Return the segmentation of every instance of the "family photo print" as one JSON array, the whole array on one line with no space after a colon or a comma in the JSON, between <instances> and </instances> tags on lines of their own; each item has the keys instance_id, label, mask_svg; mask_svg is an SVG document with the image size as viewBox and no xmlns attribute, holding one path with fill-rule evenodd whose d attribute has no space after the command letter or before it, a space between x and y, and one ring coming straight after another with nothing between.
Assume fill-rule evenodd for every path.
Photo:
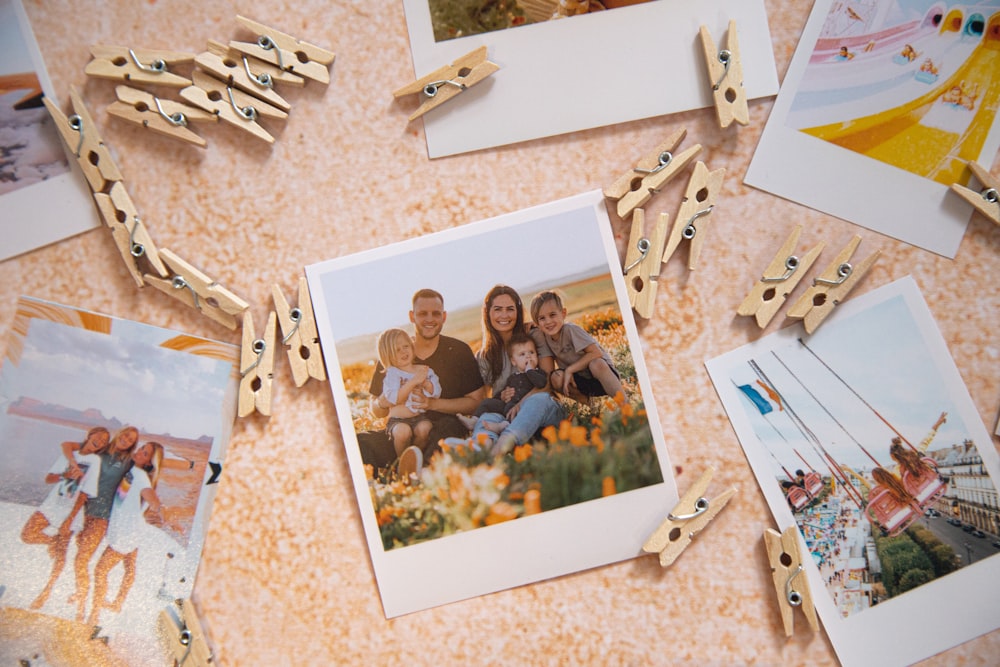
<instances>
[{"instance_id":1,"label":"family photo print","mask_svg":"<svg viewBox=\"0 0 1000 667\"><path fill-rule=\"evenodd\" d=\"M676 494L601 193L595 192L307 267L310 288L349 463L387 617L636 556Z\"/></svg>"}]
</instances>

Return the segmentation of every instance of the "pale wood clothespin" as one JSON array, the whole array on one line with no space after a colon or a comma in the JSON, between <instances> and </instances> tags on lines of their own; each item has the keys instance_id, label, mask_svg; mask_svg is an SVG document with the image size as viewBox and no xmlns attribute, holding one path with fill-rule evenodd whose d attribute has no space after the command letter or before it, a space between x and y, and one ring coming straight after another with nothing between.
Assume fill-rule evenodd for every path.
<instances>
[{"instance_id":1,"label":"pale wood clothespin","mask_svg":"<svg viewBox=\"0 0 1000 667\"><path fill-rule=\"evenodd\" d=\"M644 210L638 207L633 213L631 230L623 268L629 301L636 313L647 320L652 316L654 306L662 254L666 238L669 221L669 215L661 211L651 237L647 238L644 232Z\"/></svg>"},{"instance_id":2,"label":"pale wood clothespin","mask_svg":"<svg viewBox=\"0 0 1000 667\"><path fill-rule=\"evenodd\" d=\"M749 124L749 116L747 96L743 84L743 72L735 20L730 19L725 44L721 50L717 48L706 26L702 25L699 32L709 76L712 86L712 94L720 127L726 128L734 121L744 126Z\"/></svg>"},{"instance_id":3,"label":"pale wood clothespin","mask_svg":"<svg viewBox=\"0 0 1000 667\"><path fill-rule=\"evenodd\" d=\"M659 563L665 567L673 563L691 542L694 536L702 530L721 511L736 492L735 487L731 487L715 498L710 500L703 496L714 474L714 468L709 467L696 481L680 499L674 509L643 545L642 550L648 553L659 553Z\"/></svg>"},{"instance_id":4,"label":"pale wood clothespin","mask_svg":"<svg viewBox=\"0 0 1000 667\"><path fill-rule=\"evenodd\" d=\"M139 260L144 258L158 275L165 278L169 271L160 259L159 252L153 240L138 214L137 210L122 181L114 183L108 193L94 193L95 202L106 225L109 229L123 259L137 286L141 288L146 284L139 266Z\"/></svg>"},{"instance_id":5,"label":"pale wood clothespin","mask_svg":"<svg viewBox=\"0 0 1000 667\"><path fill-rule=\"evenodd\" d=\"M167 87L181 88L191 84L186 77L170 72L171 68L190 64L194 59L194 54L174 51L146 49L133 49L121 46L95 45L89 49L93 58L85 67L85 73L93 77L142 84L158 85Z\"/></svg>"},{"instance_id":6,"label":"pale wood clothespin","mask_svg":"<svg viewBox=\"0 0 1000 667\"><path fill-rule=\"evenodd\" d=\"M274 84L278 82L300 87L304 85L304 79L292 73L284 71L274 65L256 59L252 61L244 54L237 52L218 42L209 41L205 52L198 54L195 58L196 65L231 86L257 97L286 112L290 111L291 105L275 91Z\"/></svg>"},{"instance_id":7,"label":"pale wood clothespin","mask_svg":"<svg viewBox=\"0 0 1000 667\"><path fill-rule=\"evenodd\" d=\"M175 603L176 609L172 606L164 608L160 613L158 621L159 629L166 641L172 662L176 667L207 667L213 664L213 656L202 628L200 620L190 600L176 599Z\"/></svg>"},{"instance_id":8,"label":"pale wood clothespin","mask_svg":"<svg viewBox=\"0 0 1000 667\"><path fill-rule=\"evenodd\" d=\"M238 324L237 318L249 307L248 303L184 260L168 249L159 249L159 256L168 268L169 279L162 279L148 274L144 275L144 281L166 294L198 310L209 318L234 331Z\"/></svg>"},{"instance_id":9,"label":"pale wood clothespin","mask_svg":"<svg viewBox=\"0 0 1000 667\"><path fill-rule=\"evenodd\" d=\"M801 555L796 526L791 525L781 533L769 528L765 531L764 538L786 637L792 636L794 626L793 607L800 607L805 615L810 628L815 632L819 629L817 617Z\"/></svg>"},{"instance_id":10,"label":"pale wood clothespin","mask_svg":"<svg viewBox=\"0 0 1000 667\"><path fill-rule=\"evenodd\" d=\"M120 181L123 177L102 138L78 91L72 86L69 93L73 112L68 118L47 96L43 100L52 118L63 141L75 157L92 191L97 192L106 191L106 183Z\"/></svg>"},{"instance_id":11,"label":"pale wood clothespin","mask_svg":"<svg viewBox=\"0 0 1000 667\"><path fill-rule=\"evenodd\" d=\"M694 271L703 245L709 216L714 208L725 174L725 167L710 172L705 164L699 160L693 169L672 229L664 250L662 261L667 262L682 240L690 241L689 248L688 269Z\"/></svg>"},{"instance_id":12,"label":"pale wood clothespin","mask_svg":"<svg viewBox=\"0 0 1000 667\"><path fill-rule=\"evenodd\" d=\"M233 41L229 43L230 48L262 61L275 65L281 70L325 84L329 84L330 80L329 68L335 58L335 54L328 50L306 42L247 18L238 15L235 20L245 28L258 35L257 41L253 43Z\"/></svg>"},{"instance_id":13,"label":"pale wood clothespin","mask_svg":"<svg viewBox=\"0 0 1000 667\"><path fill-rule=\"evenodd\" d=\"M217 79L197 69L192 74L193 85L180 91L181 97L204 110L216 115L221 119L269 143L274 143L274 137L257 122L259 117L284 120L288 114L260 99L236 89Z\"/></svg>"},{"instance_id":14,"label":"pale wood clothespin","mask_svg":"<svg viewBox=\"0 0 1000 667\"><path fill-rule=\"evenodd\" d=\"M636 208L643 207L650 198L679 173L701 152L701 144L695 144L677 155L673 153L686 136L686 129L680 129L672 134L652 152L642 157L633 169L625 173L604 189L604 195L609 199L617 202L616 212L624 221Z\"/></svg>"},{"instance_id":15,"label":"pale wood clothespin","mask_svg":"<svg viewBox=\"0 0 1000 667\"><path fill-rule=\"evenodd\" d=\"M258 338L255 334L252 314L247 309L243 314L240 380L238 398L238 417L244 417L256 411L265 416L270 416L276 333L276 317L273 311L269 313L262 336Z\"/></svg>"},{"instance_id":16,"label":"pale wood clothespin","mask_svg":"<svg viewBox=\"0 0 1000 667\"><path fill-rule=\"evenodd\" d=\"M408 117L412 121L461 93L499 70L499 66L487 59L487 47L484 45L460 57L450 64L442 67L426 75L407 85L392 92L394 99L416 93L421 93L422 104Z\"/></svg>"},{"instance_id":17,"label":"pale wood clothespin","mask_svg":"<svg viewBox=\"0 0 1000 667\"><path fill-rule=\"evenodd\" d=\"M807 272L824 247L824 243L820 242L801 257L794 254L802 229L800 224L794 230L765 269L762 276L738 308L737 314L743 316L754 316L759 327L765 328Z\"/></svg>"},{"instance_id":18,"label":"pale wood clothespin","mask_svg":"<svg viewBox=\"0 0 1000 667\"><path fill-rule=\"evenodd\" d=\"M787 313L788 318L802 319L807 333L812 334L836 306L843 301L854 287L870 269L880 255L880 251L876 250L856 267L848 262L861 241L861 237L855 235L849 243L813 282L812 286L799 298Z\"/></svg>"},{"instance_id":19,"label":"pale wood clothespin","mask_svg":"<svg viewBox=\"0 0 1000 667\"><path fill-rule=\"evenodd\" d=\"M189 121L204 122L214 122L218 119L215 114L171 100L158 98L151 93L120 84L115 89L117 100L108 106L107 110L109 114L135 124L140 125L160 134L204 148L208 142L189 128Z\"/></svg>"},{"instance_id":20,"label":"pale wood clothespin","mask_svg":"<svg viewBox=\"0 0 1000 667\"><path fill-rule=\"evenodd\" d=\"M298 285L298 302L295 308L290 307L281 290L277 285L272 285L272 295L278 320L282 334L282 343L286 345L288 357L295 385L301 388L311 377L321 381L327 380L319 343L319 339L306 277L300 277Z\"/></svg>"},{"instance_id":21,"label":"pale wood clothespin","mask_svg":"<svg viewBox=\"0 0 1000 667\"><path fill-rule=\"evenodd\" d=\"M1000 180L994 177L987 169L975 162L969 161L968 167L983 189L977 191L956 183L951 185L951 190L974 207L986 217L996 224L1000 224Z\"/></svg>"}]
</instances>

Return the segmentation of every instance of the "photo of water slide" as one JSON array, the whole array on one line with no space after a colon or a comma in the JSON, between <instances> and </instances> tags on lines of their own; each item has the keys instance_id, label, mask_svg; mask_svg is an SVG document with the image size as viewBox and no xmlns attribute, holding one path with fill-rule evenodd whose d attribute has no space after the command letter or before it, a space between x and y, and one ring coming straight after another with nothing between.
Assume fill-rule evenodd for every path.
<instances>
[{"instance_id":1,"label":"photo of water slide","mask_svg":"<svg viewBox=\"0 0 1000 667\"><path fill-rule=\"evenodd\" d=\"M1000 88L1000 0L970 3L947 0L838 0L831 5L785 122L793 129L945 185L968 180L967 162L977 160L996 122Z\"/></svg>"}]
</instances>

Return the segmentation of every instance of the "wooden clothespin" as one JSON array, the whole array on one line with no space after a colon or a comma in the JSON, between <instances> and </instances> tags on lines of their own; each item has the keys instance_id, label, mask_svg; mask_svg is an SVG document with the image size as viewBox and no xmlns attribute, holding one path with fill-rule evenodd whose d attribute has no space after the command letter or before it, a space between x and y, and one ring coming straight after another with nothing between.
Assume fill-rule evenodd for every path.
<instances>
[{"instance_id":1,"label":"wooden clothespin","mask_svg":"<svg viewBox=\"0 0 1000 667\"><path fill-rule=\"evenodd\" d=\"M232 330L238 326L237 316L241 315L248 307L248 303L179 257L168 249L160 249L159 254L161 259L167 266L172 277L166 280L145 273L144 278L146 283L192 307L197 309L211 319Z\"/></svg>"},{"instance_id":2,"label":"wooden clothespin","mask_svg":"<svg viewBox=\"0 0 1000 667\"><path fill-rule=\"evenodd\" d=\"M272 295L282 334L282 343L287 346L287 352L295 385L301 388L311 377L321 381L327 380L307 282L304 277L300 277L298 287L298 305L292 309L277 284L272 286Z\"/></svg>"},{"instance_id":3,"label":"wooden clothespin","mask_svg":"<svg viewBox=\"0 0 1000 667\"><path fill-rule=\"evenodd\" d=\"M207 667L213 664L213 656L209 647L198 616L190 600L175 600L176 610L173 606L164 608L159 614L159 629L166 640L173 664L182 667Z\"/></svg>"},{"instance_id":4,"label":"wooden clothespin","mask_svg":"<svg viewBox=\"0 0 1000 667\"><path fill-rule=\"evenodd\" d=\"M722 49L717 49L709 31L703 24L700 28L700 36L710 79L712 84L712 94L720 126L725 129L734 121L745 126L749 124L748 102L743 84L743 72L735 20L730 20L725 45Z\"/></svg>"},{"instance_id":5,"label":"wooden clothespin","mask_svg":"<svg viewBox=\"0 0 1000 667\"><path fill-rule=\"evenodd\" d=\"M102 138L78 91L71 86L69 94L73 112L68 118L47 96L43 100L53 119L61 138L74 155L93 193L106 191L106 183L120 181L123 177Z\"/></svg>"},{"instance_id":6,"label":"wooden clothespin","mask_svg":"<svg viewBox=\"0 0 1000 667\"><path fill-rule=\"evenodd\" d=\"M237 52L218 42L209 40L207 50L195 56L195 63L202 69L231 86L257 97L286 112L290 111L291 105L275 91L274 84L278 82L300 87L304 85L304 79L292 73L282 70L276 66L256 59L251 60L244 54Z\"/></svg>"},{"instance_id":7,"label":"wooden clothespin","mask_svg":"<svg viewBox=\"0 0 1000 667\"><path fill-rule=\"evenodd\" d=\"M180 91L181 97L204 110L216 115L221 119L269 143L275 142L273 136L256 122L260 117L283 120L287 118L287 113L262 100L236 89L217 79L196 69L192 74L193 85Z\"/></svg>"},{"instance_id":8,"label":"wooden clothespin","mask_svg":"<svg viewBox=\"0 0 1000 667\"><path fill-rule=\"evenodd\" d=\"M141 288L145 285L143 274L140 270L138 260L144 258L157 274L165 278L168 274L168 270L161 260L156 246L139 216L137 210L126 189L123 182L119 181L113 184L108 193L94 193L94 198L99 211L114 240L125 263L137 286Z\"/></svg>"},{"instance_id":9,"label":"wooden clothespin","mask_svg":"<svg viewBox=\"0 0 1000 667\"><path fill-rule=\"evenodd\" d=\"M704 163L699 161L695 166L689 179L685 194L663 253L662 261L667 262L682 240L690 241L688 264L689 271L695 269L704 242L707 223L706 217L713 211L725 174L725 169L721 168L710 172Z\"/></svg>"},{"instance_id":10,"label":"wooden clothespin","mask_svg":"<svg viewBox=\"0 0 1000 667\"><path fill-rule=\"evenodd\" d=\"M795 607L801 607L811 629L815 632L819 629L816 613L800 553L796 526L792 525L780 533L773 529L767 529L764 534L765 543L786 636L792 636L794 624L793 612Z\"/></svg>"},{"instance_id":11,"label":"wooden clothespin","mask_svg":"<svg viewBox=\"0 0 1000 667\"><path fill-rule=\"evenodd\" d=\"M270 416L274 359L276 336L276 317L273 311L269 313L263 335L258 338L255 334L252 314L247 309L243 314L240 380L238 399L238 417L244 417L256 411L265 416Z\"/></svg>"},{"instance_id":12,"label":"wooden clothespin","mask_svg":"<svg viewBox=\"0 0 1000 667\"><path fill-rule=\"evenodd\" d=\"M109 114L135 124L140 125L160 134L202 147L207 145L205 139L189 129L189 121L204 122L214 122L218 119L215 114L171 100L161 99L147 92L120 84L115 89L117 100L108 106L107 110Z\"/></svg>"},{"instance_id":13,"label":"wooden clothespin","mask_svg":"<svg viewBox=\"0 0 1000 667\"><path fill-rule=\"evenodd\" d=\"M686 136L686 130L682 129L673 133L652 152L641 158L633 169L626 172L604 190L605 197L617 202L617 213L624 221L637 208L644 206L646 202L668 182L684 169L701 152L701 144L695 144L677 155L673 153Z\"/></svg>"},{"instance_id":14,"label":"wooden clothespin","mask_svg":"<svg viewBox=\"0 0 1000 667\"><path fill-rule=\"evenodd\" d=\"M637 314L649 320L653 311L662 256L669 222L668 214L661 212L650 239L644 235L644 209L638 208L633 212L631 232L625 259L624 271L629 302Z\"/></svg>"},{"instance_id":15,"label":"wooden clothespin","mask_svg":"<svg viewBox=\"0 0 1000 667\"><path fill-rule=\"evenodd\" d=\"M809 334L813 333L834 308L843 301L854 287L864 276L879 257L880 251L876 251L857 266L850 265L849 260L861 241L861 237L855 235L849 243L814 281L812 286L796 301L786 315L791 318L804 320L805 331Z\"/></svg>"},{"instance_id":16,"label":"wooden clothespin","mask_svg":"<svg viewBox=\"0 0 1000 667\"><path fill-rule=\"evenodd\" d=\"M714 468L709 467L680 499L675 508L647 540L641 549L648 553L659 553L659 563L664 567L671 565L691 542L694 536L702 530L725 506L736 491L734 486L710 500L705 498L704 494L714 474Z\"/></svg>"},{"instance_id":17,"label":"wooden clothespin","mask_svg":"<svg viewBox=\"0 0 1000 667\"><path fill-rule=\"evenodd\" d=\"M85 73L92 77L143 84L180 88L190 85L189 79L171 72L171 68L190 64L194 59L194 54L174 51L142 49L132 49L128 47L101 45L94 45L89 49L93 58L85 67Z\"/></svg>"},{"instance_id":18,"label":"wooden clothespin","mask_svg":"<svg viewBox=\"0 0 1000 667\"><path fill-rule=\"evenodd\" d=\"M300 40L262 24L239 15L235 18L240 25L258 35L257 41L253 43L231 41L229 45L232 49L276 66L281 70L325 84L329 84L330 80L329 68L336 56L333 52Z\"/></svg>"},{"instance_id":19,"label":"wooden clothespin","mask_svg":"<svg viewBox=\"0 0 1000 667\"><path fill-rule=\"evenodd\" d=\"M764 329L779 310L788 296L795 288L821 252L825 245L822 241L811 249L801 258L794 254L802 229L800 224L794 230L765 269L762 276L738 308L737 315L754 316L759 327Z\"/></svg>"},{"instance_id":20,"label":"wooden clothespin","mask_svg":"<svg viewBox=\"0 0 1000 667\"><path fill-rule=\"evenodd\" d=\"M994 223L1000 224L1000 181L992 176L989 171L977 163L969 161L968 167L982 187L980 191L973 190L965 186L956 183L951 185L951 190L956 193Z\"/></svg>"},{"instance_id":21,"label":"wooden clothespin","mask_svg":"<svg viewBox=\"0 0 1000 667\"><path fill-rule=\"evenodd\" d=\"M487 47L484 45L462 56L449 65L444 66L392 92L394 99L419 92L422 96L422 103L409 117L410 122L454 97L470 87L480 82L498 70L499 66L487 59Z\"/></svg>"}]
</instances>

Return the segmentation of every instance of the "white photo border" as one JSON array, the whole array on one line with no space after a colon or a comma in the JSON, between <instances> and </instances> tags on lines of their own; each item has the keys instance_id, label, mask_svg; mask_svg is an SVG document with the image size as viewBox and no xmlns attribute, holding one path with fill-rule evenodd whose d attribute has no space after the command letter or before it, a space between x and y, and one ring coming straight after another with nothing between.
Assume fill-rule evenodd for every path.
<instances>
[{"instance_id":1,"label":"white photo border","mask_svg":"<svg viewBox=\"0 0 1000 667\"><path fill-rule=\"evenodd\" d=\"M730 18L736 21L748 100L777 94L778 80L765 7L763 0L661 0L547 22L435 42L428 0L403 0L416 78L422 77L482 45L488 46L488 58L502 68L490 77L423 116L429 158L434 158L712 106L711 87L699 38L699 27L705 24L717 45L724 43Z\"/></svg>"},{"instance_id":2,"label":"white photo border","mask_svg":"<svg viewBox=\"0 0 1000 667\"><path fill-rule=\"evenodd\" d=\"M385 614L389 618L635 557L641 554L641 545L662 520L664 508L672 507L678 496L641 349L638 333L628 302L626 288L601 191L593 191L562 200L306 267L311 297L349 465ZM579 212L579 224L601 242L617 298L643 398L663 482L638 489L388 551L383 548L344 385L331 322L347 314L331 310L335 297L327 293L323 278L343 269L363 265L452 241L480 237L521 224L529 234L532 225L542 225L554 215ZM497 264L496 276L518 271L516 261Z\"/></svg>"},{"instance_id":3,"label":"white photo border","mask_svg":"<svg viewBox=\"0 0 1000 667\"><path fill-rule=\"evenodd\" d=\"M806 25L744 179L746 184L949 258L956 254L973 210L969 204L949 192L949 187L836 145L787 126L786 121L814 47L833 0L817 0ZM999 114L980 152L979 162L986 160L988 169L1000 145L1000 118Z\"/></svg>"},{"instance_id":4,"label":"white photo border","mask_svg":"<svg viewBox=\"0 0 1000 667\"><path fill-rule=\"evenodd\" d=\"M0 253L0 261L5 260L64 239L96 228L101 225L88 185L53 127L53 138L66 153L69 164L66 172L32 185L9 192L1 198L5 209L2 228L5 240ZM57 100L21 0L8 0L13 6L34 67L45 96L53 101Z\"/></svg>"},{"instance_id":5,"label":"white photo border","mask_svg":"<svg viewBox=\"0 0 1000 667\"><path fill-rule=\"evenodd\" d=\"M806 560L806 572L816 609L843 665L908 665L1000 627L996 604L1000 596L1000 553L938 578L903 595L842 619L812 558ZM993 480L1000 480L1000 462L994 445L980 418L925 301L912 278L908 276L842 304L812 338L836 335L837 320L877 307L895 297L903 298L931 355L926 362L934 364L971 435ZM799 323L706 362L709 373L780 530L797 524L775 477L773 465L754 432L740 398L740 390L729 380L732 369L752 358L805 336ZM928 631L927 614L934 614L933 631ZM809 552L799 532L800 549Z\"/></svg>"}]
</instances>

